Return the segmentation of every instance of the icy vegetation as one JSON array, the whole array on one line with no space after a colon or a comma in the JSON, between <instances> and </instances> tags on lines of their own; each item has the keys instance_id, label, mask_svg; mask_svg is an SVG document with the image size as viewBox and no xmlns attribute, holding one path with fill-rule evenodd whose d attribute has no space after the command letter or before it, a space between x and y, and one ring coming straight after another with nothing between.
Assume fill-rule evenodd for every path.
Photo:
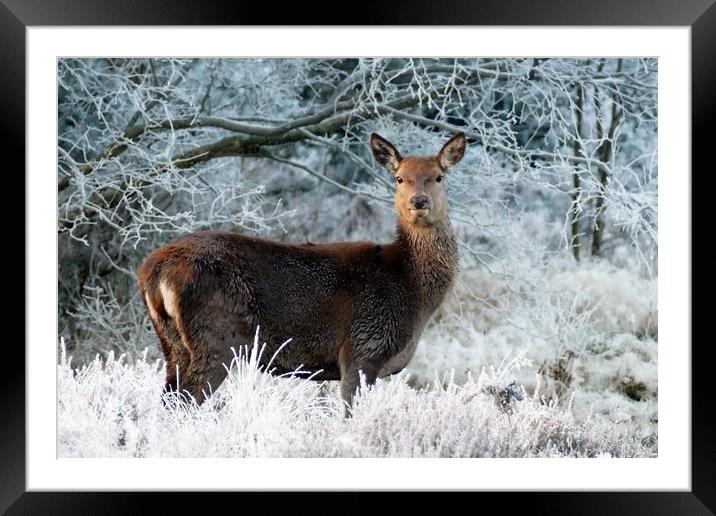
<instances>
[{"instance_id":1,"label":"icy vegetation","mask_svg":"<svg viewBox=\"0 0 716 516\"><path fill-rule=\"evenodd\" d=\"M62 457L596 457L654 456L656 451L647 435L591 418L578 420L536 390L528 397L521 387L508 380L512 371L527 363L519 356L495 369L484 370L475 380L470 374L461 386L446 378L437 378L419 391L409 386L403 373L370 388L362 387L350 419L345 419L335 387L295 377L274 377L259 370L256 359L260 349L257 341L251 350L239 350L227 380L202 406L196 406L191 399L165 398L165 407L157 394L163 383L162 363L142 358L130 366L123 356L98 359L75 370L63 352L59 368L58 454Z\"/></svg>"},{"instance_id":2,"label":"icy vegetation","mask_svg":"<svg viewBox=\"0 0 716 516\"><path fill-rule=\"evenodd\" d=\"M489 364L498 364L511 353L521 353L532 365L513 372L513 378L531 392L538 388L544 397L556 399L562 407L569 403L573 414L579 419L591 416L648 433L656 441L657 411L657 312L656 281L643 279L626 270L600 263L580 266L554 263L554 269L544 275L545 286L552 291L531 291L525 296L515 296L487 273L476 271L465 272L453 296L443 305L434 322L425 332L419 349L407 369L414 374L414 385L428 384L434 371L453 371L455 381L460 384ZM508 314L509 321L499 314Z\"/></svg>"},{"instance_id":3,"label":"icy vegetation","mask_svg":"<svg viewBox=\"0 0 716 516\"><path fill-rule=\"evenodd\" d=\"M59 128L58 151L59 340L66 344L58 359L59 455L73 457L422 456L477 457L567 456L655 457L658 448L657 167L656 59L364 59L62 59L58 61ZM361 393L352 419L344 420L335 382L321 384L297 378L276 378L256 370L254 359L240 351L231 376L204 405L160 398L165 369L157 338L137 290L136 269L148 252L187 232L211 227L290 242L391 241L395 229L394 178L374 163L366 142L374 130L389 139L405 155L435 153L449 136L463 130L469 139L464 160L446 174L451 219L459 239L461 271L454 289L430 322L406 371Z\"/></svg>"},{"instance_id":4,"label":"icy vegetation","mask_svg":"<svg viewBox=\"0 0 716 516\"><path fill-rule=\"evenodd\" d=\"M144 356L134 361L112 353L76 368L63 350L58 368L59 455L70 457L551 457L648 457L657 455L657 401L656 282L602 263L585 266L558 264L545 279L556 291L518 297L487 272L468 270L423 335L417 352L405 372L361 392L351 420L345 420L336 382L310 382L301 375L276 378L257 369L254 350L239 350L228 380L200 407L187 398L161 400L165 363ZM511 317L508 323L500 314L507 312ZM501 304L497 310L488 300Z\"/></svg>"}]
</instances>

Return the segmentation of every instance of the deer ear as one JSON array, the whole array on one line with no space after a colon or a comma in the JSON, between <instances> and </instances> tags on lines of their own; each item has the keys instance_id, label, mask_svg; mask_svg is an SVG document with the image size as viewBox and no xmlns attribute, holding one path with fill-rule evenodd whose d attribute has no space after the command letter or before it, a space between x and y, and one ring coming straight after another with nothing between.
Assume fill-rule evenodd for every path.
<instances>
[{"instance_id":1,"label":"deer ear","mask_svg":"<svg viewBox=\"0 0 716 516\"><path fill-rule=\"evenodd\" d=\"M438 154L437 158L442 168L446 169L455 165L462 159L466 148L466 141L464 133L460 132L451 138L442 148Z\"/></svg>"},{"instance_id":2,"label":"deer ear","mask_svg":"<svg viewBox=\"0 0 716 516\"><path fill-rule=\"evenodd\" d=\"M402 157L396 148L388 141L376 133L372 133L370 139L371 149L374 157L377 162L391 172L395 173L402 159Z\"/></svg>"}]
</instances>

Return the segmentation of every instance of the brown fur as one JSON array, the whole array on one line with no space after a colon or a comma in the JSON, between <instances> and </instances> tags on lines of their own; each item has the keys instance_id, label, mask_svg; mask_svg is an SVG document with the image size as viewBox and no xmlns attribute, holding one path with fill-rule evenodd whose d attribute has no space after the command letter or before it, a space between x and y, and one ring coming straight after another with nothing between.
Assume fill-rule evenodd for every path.
<instances>
[{"instance_id":1,"label":"brown fur","mask_svg":"<svg viewBox=\"0 0 716 516\"><path fill-rule=\"evenodd\" d=\"M375 158L395 175L398 182L395 201L399 217L395 241L385 245L368 242L287 244L223 231L203 231L184 236L150 254L139 269L140 290L161 343L167 366L166 391L185 390L200 402L224 380L232 356L231 347L252 344L257 325L267 346L260 361L265 366L284 341L291 340L275 357L271 370L275 375L292 371L299 367L316 373L316 380L341 380L342 397L350 404L362 370L369 385L378 377L401 371L411 358L425 324L450 289L459 265L456 240L449 222L444 184L436 180L462 157L465 146L464 135L454 136L436 157L402 157L389 142L374 134L370 140Z\"/></svg>"}]
</instances>

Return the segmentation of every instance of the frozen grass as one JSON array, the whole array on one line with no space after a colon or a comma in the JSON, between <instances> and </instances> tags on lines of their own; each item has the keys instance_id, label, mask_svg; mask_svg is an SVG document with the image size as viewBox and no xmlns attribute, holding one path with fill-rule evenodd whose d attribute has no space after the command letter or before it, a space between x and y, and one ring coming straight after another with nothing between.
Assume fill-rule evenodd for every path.
<instances>
[{"instance_id":1,"label":"frozen grass","mask_svg":"<svg viewBox=\"0 0 716 516\"><path fill-rule=\"evenodd\" d=\"M162 405L163 363L142 358L130 364L123 355L117 358L111 353L75 370L63 350L58 368L58 448L60 457L592 457L599 456L640 457L656 455L656 446L648 433L589 417L575 419L568 406L562 409L556 400L544 398L539 388L529 397L514 380L515 373L531 365L521 354L483 371L475 380L470 374L462 385L447 377L437 378L419 390L408 385L405 373L378 383L371 389L363 389L357 398L352 419L345 419L336 384L320 383L294 377L272 377L257 368L257 342L252 350L239 352L231 367L229 379L200 407L189 400L167 399L168 407Z\"/></svg>"}]
</instances>

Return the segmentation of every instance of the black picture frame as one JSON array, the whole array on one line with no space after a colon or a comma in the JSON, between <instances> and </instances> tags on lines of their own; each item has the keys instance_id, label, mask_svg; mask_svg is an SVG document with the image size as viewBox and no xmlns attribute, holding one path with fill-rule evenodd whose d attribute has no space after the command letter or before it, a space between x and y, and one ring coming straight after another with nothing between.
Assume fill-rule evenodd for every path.
<instances>
[{"instance_id":1,"label":"black picture frame","mask_svg":"<svg viewBox=\"0 0 716 516\"><path fill-rule=\"evenodd\" d=\"M282 25L286 24L327 25L544 25L691 26L692 92L692 169L712 173L710 163L716 87L716 0L606 0L587 3L564 0L518 0L484 3L459 0L446 3L427 0L389 4L370 1L360 3L347 10L335 3L316 1L309 4L284 2L275 4L257 2L225 1L199 2L187 0L56 0L50 3L37 0L0 0L0 47L2 78L0 82L0 130L7 154L18 160L12 168L6 163L3 184L24 209L25 177L20 171L25 171L25 28L33 25ZM147 511L150 501L160 501L163 513L191 510L193 505L207 509L206 495L212 496L211 507L221 507L228 497L242 497L241 503L266 503L266 496L246 493L205 494L197 498L174 492L161 494L116 492L96 493L25 492L25 354L17 339L5 333L3 380L0 432L0 512L10 514L122 514ZM604 492L469 494L509 500L508 508L513 509L523 504L532 512L555 514L713 514L716 509L716 431L710 381L709 340L672 344L692 347L692 492ZM22 250L15 239L13 253L0 253L0 260L5 271L22 269L26 275L33 273L25 267L24 235ZM321 506L303 501L309 493L294 493L284 502L294 509L321 510ZM4 312L9 321L24 320L26 304L15 301ZM371 507L371 495L352 493L351 507ZM20 280L18 273L3 281ZM416 493L410 496L413 501L422 500Z\"/></svg>"}]
</instances>

